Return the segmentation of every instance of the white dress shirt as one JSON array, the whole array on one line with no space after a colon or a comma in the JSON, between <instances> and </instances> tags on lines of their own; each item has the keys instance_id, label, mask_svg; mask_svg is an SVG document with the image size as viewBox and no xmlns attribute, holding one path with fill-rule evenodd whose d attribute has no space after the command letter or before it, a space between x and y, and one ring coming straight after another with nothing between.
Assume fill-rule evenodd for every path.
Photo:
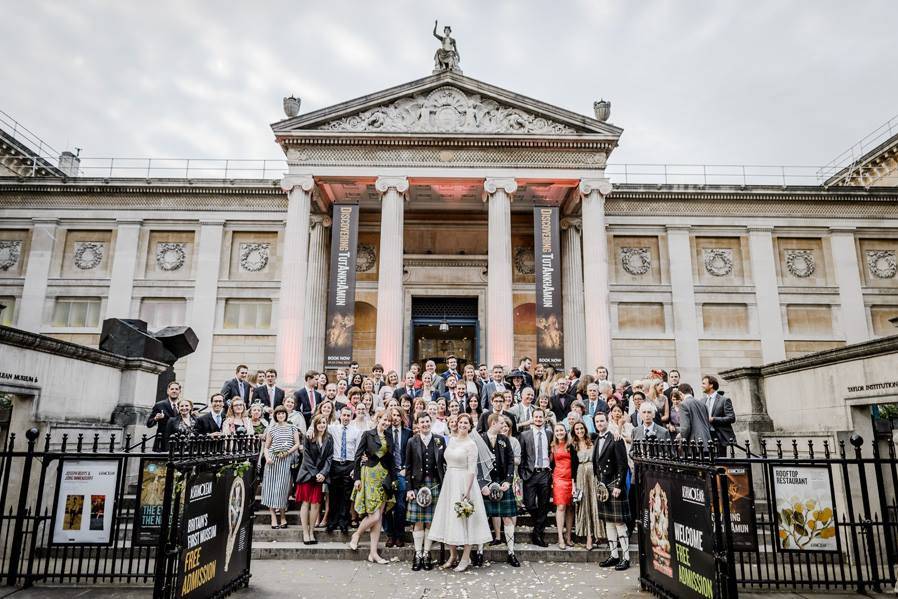
<instances>
[{"instance_id":1,"label":"white dress shirt","mask_svg":"<svg viewBox=\"0 0 898 599\"><path fill-rule=\"evenodd\" d=\"M359 427L349 424L346 428L346 457L345 461L353 461L355 459L355 455L359 441L363 432ZM334 440L333 460L337 462L344 461L341 456L342 450L342 439L343 425L339 423L335 423L328 426L329 431Z\"/></svg>"}]
</instances>

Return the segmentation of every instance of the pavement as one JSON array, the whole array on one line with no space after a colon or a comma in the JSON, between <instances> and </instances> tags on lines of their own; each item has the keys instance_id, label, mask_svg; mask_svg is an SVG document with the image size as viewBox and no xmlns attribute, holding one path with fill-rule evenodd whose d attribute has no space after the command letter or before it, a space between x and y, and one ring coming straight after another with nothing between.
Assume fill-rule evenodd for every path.
<instances>
[{"instance_id":1,"label":"pavement","mask_svg":"<svg viewBox=\"0 0 898 599\"><path fill-rule=\"evenodd\" d=\"M526 562L516 569L504 564L492 564L462 573L448 571L412 572L409 563L396 561L386 565L378 565L365 562L337 560L262 560L251 563L253 574L249 588L231 595L238 599L328 599L332 598L423 599L437 598L470 599L584 599L596 597L613 597L617 599L648 598L652 595L639 591L637 566L623 573L600 569L596 564L569 563ZM39 587L19 591L0 589L0 598L21 599L149 599L153 593L147 588L100 587L77 589L72 588ZM850 593L750 593L742 592L739 599L754 599L773 596L784 599L838 599L858 596ZM896 595L873 595L882 598Z\"/></svg>"}]
</instances>

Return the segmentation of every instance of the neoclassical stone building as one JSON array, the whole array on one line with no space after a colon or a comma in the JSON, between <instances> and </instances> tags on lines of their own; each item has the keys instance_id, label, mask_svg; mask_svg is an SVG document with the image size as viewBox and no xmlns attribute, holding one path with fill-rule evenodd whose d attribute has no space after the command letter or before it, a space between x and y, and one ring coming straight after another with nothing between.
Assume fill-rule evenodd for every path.
<instances>
[{"instance_id":1,"label":"neoclassical stone building","mask_svg":"<svg viewBox=\"0 0 898 599\"><path fill-rule=\"evenodd\" d=\"M2 323L94 346L104 317L143 318L152 328L187 323L197 332L201 347L177 368L194 398L219 387L241 361L256 369L276 365L284 385L296 384L305 369L324 367L330 271L334 206L358 206L357 232L350 241L355 255L352 355L366 371L376 361L399 371L409 362L454 353L466 361L512 365L523 354L537 358L538 274L546 264L559 271L563 363L588 369L607 364L615 377L641 377L651 367L679 368L687 381L696 381L700 373L769 362L892 333L888 319L898 315L898 189L895 178L898 137L886 141L848 170L836 172L820 185L680 184L622 181L606 175L606 165L623 133L621 128L447 71L271 125L286 156L287 172L279 179L182 178L178 175L139 177L104 176L33 160L8 134L2 138L0 190L0 298ZM559 253L550 263L535 258L534 207L555 207L560 232Z\"/></svg>"}]
</instances>

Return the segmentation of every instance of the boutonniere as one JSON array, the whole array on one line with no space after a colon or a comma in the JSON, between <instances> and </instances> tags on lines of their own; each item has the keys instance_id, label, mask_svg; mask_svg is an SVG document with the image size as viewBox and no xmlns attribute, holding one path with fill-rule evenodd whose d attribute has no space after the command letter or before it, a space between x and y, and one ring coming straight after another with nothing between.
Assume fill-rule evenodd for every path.
<instances>
[{"instance_id":1,"label":"boutonniere","mask_svg":"<svg viewBox=\"0 0 898 599\"><path fill-rule=\"evenodd\" d=\"M438 437L434 437L435 444L438 448L439 447L442 445L442 440L439 438Z\"/></svg>"},{"instance_id":2,"label":"boutonniere","mask_svg":"<svg viewBox=\"0 0 898 599\"><path fill-rule=\"evenodd\" d=\"M505 447L506 445L505 441L501 440L498 440L497 444L501 447Z\"/></svg>"}]
</instances>

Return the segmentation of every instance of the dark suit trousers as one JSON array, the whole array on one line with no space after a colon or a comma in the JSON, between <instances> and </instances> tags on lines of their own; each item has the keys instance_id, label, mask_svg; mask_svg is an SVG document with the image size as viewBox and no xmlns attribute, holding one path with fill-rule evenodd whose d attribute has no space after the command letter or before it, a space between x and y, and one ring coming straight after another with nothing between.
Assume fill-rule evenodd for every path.
<instances>
[{"instance_id":1,"label":"dark suit trousers","mask_svg":"<svg viewBox=\"0 0 898 599\"><path fill-rule=\"evenodd\" d=\"M406 500L407 482L405 477L397 474L396 480L397 484L396 495L396 503L392 510L388 511L384 516L384 528L390 537L395 540L401 540L404 534L404 530L406 525L406 510L407 504Z\"/></svg>"},{"instance_id":2,"label":"dark suit trousers","mask_svg":"<svg viewBox=\"0 0 898 599\"><path fill-rule=\"evenodd\" d=\"M523 486L525 506L533 519L533 536L542 538L546 526L551 494L551 473L547 470L534 472L528 480L523 482Z\"/></svg>"},{"instance_id":3,"label":"dark suit trousers","mask_svg":"<svg viewBox=\"0 0 898 599\"><path fill-rule=\"evenodd\" d=\"M348 528L350 523L350 515L349 510L351 494L354 482L351 475L355 464L351 459L344 462L333 461L330 473L329 492L330 511L328 524L328 528Z\"/></svg>"}]
</instances>

